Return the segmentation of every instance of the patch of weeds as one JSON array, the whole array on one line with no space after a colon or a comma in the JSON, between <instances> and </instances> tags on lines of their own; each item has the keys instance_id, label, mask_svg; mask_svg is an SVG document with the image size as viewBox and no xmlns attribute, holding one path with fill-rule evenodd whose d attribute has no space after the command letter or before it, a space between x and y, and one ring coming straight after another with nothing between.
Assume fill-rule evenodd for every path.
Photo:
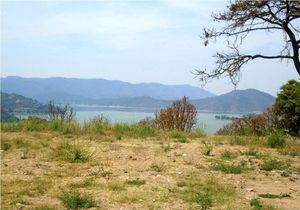
<instances>
[{"instance_id":1,"label":"patch of weeds","mask_svg":"<svg viewBox=\"0 0 300 210\"><path fill-rule=\"evenodd\" d=\"M233 145L238 145L245 146L247 142L246 143L246 139L240 136L232 136L234 137L230 138L230 144Z\"/></svg>"},{"instance_id":2,"label":"patch of weeds","mask_svg":"<svg viewBox=\"0 0 300 210\"><path fill-rule=\"evenodd\" d=\"M112 174L112 172L107 168L107 164L103 163L100 164L89 174L93 176L98 176L109 179Z\"/></svg>"},{"instance_id":3,"label":"patch of weeds","mask_svg":"<svg viewBox=\"0 0 300 210\"><path fill-rule=\"evenodd\" d=\"M55 152L55 157L60 160L73 163L81 163L86 162L90 160L91 156L81 145L75 144L71 144L68 142L62 142L57 148Z\"/></svg>"},{"instance_id":4,"label":"patch of weeds","mask_svg":"<svg viewBox=\"0 0 300 210\"><path fill-rule=\"evenodd\" d=\"M147 182L144 180L140 180L142 179L136 178L138 179L128 180L124 183L130 185L139 186L143 185Z\"/></svg>"},{"instance_id":5,"label":"patch of weeds","mask_svg":"<svg viewBox=\"0 0 300 210\"><path fill-rule=\"evenodd\" d=\"M115 182L117 183L109 183L108 185L108 189L112 191L121 191L125 190L125 186L123 184L119 183Z\"/></svg>"},{"instance_id":6,"label":"patch of weeds","mask_svg":"<svg viewBox=\"0 0 300 210\"><path fill-rule=\"evenodd\" d=\"M162 172L166 171L167 167L165 163L161 162L163 163L152 163L150 167L150 168L156 172Z\"/></svg>"},{"instance_id":7,"label":"patch of weeds","mask_svg":"<svg viewBox=\"0 0 300 210\"><path fill-rule=\"evenodd\" d=\"M187 186L187 183L184 181L179 181L175 184L179 187L183 187Z\"/></svg>"},{"instance_id":8,"label":"patch of weeds","mask_svg":"<svg viewBox=\"0 0 300 210\"><path fill-rule=\"evenodd\" d=\"M20 158L23 159L28 159L28 155L29 151L28 149L25 149L22 153Z\"/></svg>"},{"instance_id":9,"label":"patch of weeds","mask_svg":"<svg viewBox=\"0 0 300 210\"><path fill-rule=\"evenodd\" d=\"M9 139L2 138L1 141L1 149L5 151L9 151L7 150L11 149L12 145L10 141L9 140Z\"/></svg>"},{"instance_id":10,"label":"patch of weeds","mask_svg":"<svg viewBox=\"0 0 300 210\"><path fill-rule=\"evenodd\" d=\"M204 147L203 147L201 152L203 155L210 156L213 149L213 144L212 143L208 143L204 141L203 143L204 145Z\"/></svg>"},{"instance_id":11,"label":"patch of weeds","mask_svg":"<svg viewBox=\"0 0 300 210\"><path fill-rule=\"evenodd\" d=\"M196 203L200 205L201 206L201 210L206 210L210 207L212 206L212 199L210 193L206 192L200 192L202 193L198 193L195 197L195 199Z\"/></svg>"},{"instance_id":12,"label":"patch of weeds","mask_svg":"<svg viewBox=\"0 0 300 210\"><path fill-rule=\"evenodd\" d=\"M255 210L259 210L262 209L263 205L261 201L257 198L254 198L250 200L250 204Z\"/></svg>"},{"instance_id":13,"label":"patch of weeds","mask_svg":"<svg viewBox=\"0 0 300 210\"><path fill-rule=\"evenodd\" d=\"M119 123L115 123L113 127L116 133L116 136L121 136L123 135L136 138L144 138L154 136L155 132L155 129L149 125L135 124Z\"/></svg>"},{"instance_id":14,"label":"patch of weeds","mask_svg":"<svg viewBox=\"0 0 300 210\"><path fill-rule=\"evenodd\" d=\"M261 166L261 170L269 171L276 170L282 170L287 168L288 166L287 164L281 161L279 161L274 159L271 159L264 161L262 165Z\"/></svg>"},{"instance_id":15,"label":"patch of weeds","mask_svg":"<svg viewBox=\"0 0 300 210\"><path fill-rule=\"evenodd\" d=\"M14 139L13 140L15 145L17 149L26 147L31 146L29 144L22 139L20 138L16 138Z\"/></svg>"},{"instance_id":16,"label":"patch of weeds","mask_svg":"<svg viewBox=\"0 0 300 210\"><path fill-rule=\"evenodd\" d=\"M262 155L263 154L259 153L259 151L254 148L250 148L250 149L243 153L244 155L249 156L256 157L254 158L260 159Z\"/></svg>"},{"instance_id":17,"label":"patch of weeds","mask_svg":"<svg viewBox=\"0 0 300 210\"><path fill-rule=\"evenodd\" d=\"M41 205L43 206L39 206L32 209L33 210L56 210L54 209L56 208L45 205Z\"/></svg>"},{"instance_id":18,"label":"patch of weeds","mask_svg":"<svg viewBox=\"0 0 300 210\"><path fill-rule=\"evenodd\" d=\"M90 208L94 206L94 201L91 195L85 194L81 194L81 193L77 191L72 190L70 191L63 191L61 196L60 197L61 200L66 208L70 209L74 209L77 210L83 208Z\"/></svg>"},{"instance_id":19,"label":"patch of weeds","mask_svg":"<svg viewBox=\"0 0 300 210\"><path fill-rule=\"evenodd\" d=\"M211 166L213 170L215 170L220 171L227 174L240 174L244 172L247 168L243 165L245 164L235 164L231 163L233 164L219 163L213 163L215 164L211 164L213 165Z\"/></svg>"},{"instance_id":20,"label":"patch of weeds","mask_svg":"<svg viewBox=\"0 0 300 210\"><path fill-rule=\"evenodd\" d=\"M285 146L285 140L284 136L280 133L273 133L268 137L267 142L267 144L272 148L281 148Z\"/></svg>"},{"instance_id":21,"label":"patch of weeds","mask_svg":"<svg viewBox=\"0 0 300 210\"><path fill-rule=\"evenodd\" d=\"M267 198L272 199L281 198L279 199L287 197L292 197L288 194L279 194L281 195L272 194L266 193L268 194L259 194L258 196L262 198Z\"/></svg>"},{"instance_id":22,"label":"patch of weeds","mask_svg":"<svg viewBox=\"0 0 300 210\"><path fill-rule=\"evenodd\" d=\"M177 142L186 143L188 142L188 138L186 133L179 131L172 131L169 133L169 137L176 140Z\"/></svg>"},{"instance_id":23,"label":"patch of weeds","mask_svg":"<svg viewBox=\"0 0 300 210\"><path fill-rule=\"evenodd\" d=\"M222 159L226 160L230 160L233 159L237 157L237 154L233 153L234 152L228 151L227 150L223 152L221 156L222 158Z\"/></svg>"}]
</instances>

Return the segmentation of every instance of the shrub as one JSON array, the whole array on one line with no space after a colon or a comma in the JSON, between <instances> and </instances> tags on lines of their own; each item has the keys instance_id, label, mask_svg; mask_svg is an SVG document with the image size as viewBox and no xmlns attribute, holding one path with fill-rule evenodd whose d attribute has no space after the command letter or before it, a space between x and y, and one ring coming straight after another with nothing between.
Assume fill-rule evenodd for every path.
<instances>
[{"instance_id":1,"label":"shrub","mask_svg":"<svg viewBox=\"0 0 300 210\"><path fill-rule=\"evenodd\" d=\"M211 195L207 192L200 192L202 193L198 193L195 198L195 201L201 206L201 210L206 210L210 207L212 206L212 200Z\"/></svg>"},{"instance_id":2,"label":"shrub","mask_svg":"<svg viewBox=\"0 0 300 210\"><path fill-rule=\"evenodd\" d=\"M286 168L287 168L287 164L284 163L280 161L273 159L268 160L264 161L262 165L261 166L261 170L269 171L276 170L282 170Z\"/></svg>"},{"instance_id":3,"label":"shrub","mask_svg":"<svg viewBox=\"0 0 300 210\"><path fill-rule=\"evenodd\" d=\"M250 205L254 207L255 210L258 210L262 208L262 203L258 198L254 198L250 200Z\"/></svg>"},{"instance_id":4,"label":"shrub","mask_svg":"<svg viewBox=\"0 0 300 210\"><path fill-rule=\"evenodd\" d=\"M48 124L47 120L39 117L33 116L29 116L28 118L21 121L20 124L21 129L27 131L40 131L47 130Z\"/></svg>"},{"instance_id":5,"label":"shrub","mask_svg":"<svg viewBox=\"0 0 300 210\"><path fill-rule=\"evenodd\" d=\"M285 145L285 141L284 136L280 133L273 133L268 137L267 141L268 145L273 148L278 147L283 147Z\"/></svg>"},{"instance_id":6,"label":"shrub","mask_svg":"<svg viewBox=\"0 0 300 210\"><path fill-rule=\"evenodd\" d=\"M84 194L82 195L80 192L71 190L72 191L64 192L63 190L63 193L61 197L60 198L62 201L65 207L69 209L75 209L75 210L83 208L90 208L94 206L94 202L92 197L90 195Z\"/></svg>"},{"instance_id":7,"label":"shrub","mask_svg":"<svg viewBox=\"0 0 300 210\"><path fill-rule=\"evenodd\" d=\"M187 97L184 97L180 100L174 101L171 106L160 110L160 112L156 113L155 116L155 123L159 128L169 130L191 131L192 128L196 123L197 110L195 106L189 103Z\"/></svg>"}]
</instances>

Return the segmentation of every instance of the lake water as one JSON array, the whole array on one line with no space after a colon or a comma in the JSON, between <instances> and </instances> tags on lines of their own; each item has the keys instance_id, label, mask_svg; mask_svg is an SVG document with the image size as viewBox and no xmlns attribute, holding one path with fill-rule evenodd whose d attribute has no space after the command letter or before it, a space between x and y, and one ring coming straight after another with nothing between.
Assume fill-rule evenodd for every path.
<instances>
[{"instance_id":1,"label":"lake water","mask_svg":"<svg viewBox=\"0 0 300 210\"><path fill-rule=\"evenodd\" d=\"M112 109L108 110L77 110L76 115L78 122L82 123L96 116L102 115L108 119L111 123L119 122L134 123L139 121L147 117L154 117L154 112L129 111L121 111L117 109L116 110ZM198 113L197 117L198 121L196 126L202 128L205 132L210 134L214 133L225 125L231 122L231 120L224 120L216 119L215 116L218 115L225 115L231 117L239 117L242 115L238 114L234 114L212 113Z\"/></svg>"}]
</instances>

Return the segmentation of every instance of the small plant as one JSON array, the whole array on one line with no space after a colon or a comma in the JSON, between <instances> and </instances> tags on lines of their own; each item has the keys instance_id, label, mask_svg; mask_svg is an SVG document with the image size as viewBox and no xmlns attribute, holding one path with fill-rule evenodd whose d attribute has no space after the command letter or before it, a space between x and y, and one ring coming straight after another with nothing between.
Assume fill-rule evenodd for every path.
<instances>
[{"instance_id":1,"label":"small plant","mask_svg":"<svg viewBox=\"0 0 300 210\"><path fill-rule=\"evenodd\" d=\"M223 158L221 159L230 160L235 158L238 156L236 154L230 151L224 151L221 156Z\"/></svg>"},{"instance_id":2,"label":"small plant","mask_svg":"<svg viewBox=\"0 0 300 210\"><path fill-rule=\"evenodd\" d=\"M284 146L285 146L285 140L284 136L280 133L273 133L268 137L267 141L268 145L273 148L280 148Z\"/></svg>"},{"instance_id":3,"label":"small plant","mask_svg":"<svg viewBox=\"0 0 300 210\"><path fill-rule=\"evenodd\" d=\"M132 185L139 186L143 185L147 182L144 180L140 180L138 177L137 179L131 180L127 180L125 183L129 185Z\"/></svg>"},{"instance_id":4,"label":"small plant","mask_svg":"<svg viewBox=\"0 0 300 210\"><path fill-rule=\"evenodd\" d=\"M234 165L236 164L234 164L217 163L212 165L212 169L219 171L221 171L227 174L240 174L246 169L244 165L240 164Z\"/></svg>"},{"instance_id":5,"label":"small plant","mask_svg":"<svg viewBox=\"0 0 300 210\"><path fill-rule=\"evenodd\" d=\"M59 145L57 149L55 155L57 156L55 157L64 161L70 162L74 163L73 162L79 163L86 162L90 159L91 156L79 145L75 144L71 144L68 142L63 142L63 143Z\"/></svg>"},{"instance_id":6,"label":"small plant","mask_svg":"<svg viewBox=\"0 0 300 210\"><path fill-rule=\"evenodd\" d=\"M271 160L266 160L261 166L261 170L269 171L276 170L282 170L288 167L287 166L285 163L284 163L280 161L273 159L269 159Z\"/></svg>"},{"instance_id":7,"label":"small plant","mask_svg":"<svg viewBox=\"0 0 300 210\"><path fill-rule=\"evenodd\" d=\"M211 153L213 149L213 145L211 143L209 144L205 142L204 143L204 149L203 147L201 153L204 155L208 156L212 154Z\"/></svg>"},{"instance_id":8,"label":"small plant","mask_svg":"<svg viewBox=\"0 0 300 210\"><path fill-rule=\"evenodd\" d=\"M261 201L257 198L253 198L252 200L251 198L250 205L254 207L255 210L258 210L262 208L262 206L263 206Z\"/></svg>"},{"instance_id":9,"label":"small plant","mask_svg":"<svg viewBox=\"0 0 300 210\"><path fill-rule=\"evenodd\" d=\"M198 193L195 198L196 203L197 203L201 206L201 210L206 210L210 207L212 206L212 200L211 195L207 192L200 192L202 193Z\"/></svg>"},{"instance_id":10,"label":"small plant","mask_svg":"<svg viewBox=\"0 0 300 210\"><path fill-rule=\"evenodd\" d=\"M113 173L109 170L108 170L106 166L109 164L107 164L102 163L98 165L95 170L94 170L89 174L95 176L100 176L104 178L109 179L112 174Z\"/></svg>"},{"instance_id":11,"label":"small plant","mask_svg":"<svg viewBox=\"0 0 300 210\"><path fill-rule=\"evenodd\" d=\"M73 209L77 210L83 208L90 208L94 206L94 202L92 197L89 195L85 194L81 194L81 193L77 191L71 190L72 191L65 192L63 191L62 195L60 198L62 201L65 207L69 209Z\"/></svg>"}]
</instances>

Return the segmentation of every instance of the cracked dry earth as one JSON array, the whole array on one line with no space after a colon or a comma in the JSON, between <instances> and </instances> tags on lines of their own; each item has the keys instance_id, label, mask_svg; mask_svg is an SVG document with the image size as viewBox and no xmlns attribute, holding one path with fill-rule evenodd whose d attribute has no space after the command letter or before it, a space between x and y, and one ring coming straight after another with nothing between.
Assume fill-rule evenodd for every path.
<instances>
[{"instance_id":1,"label":"cracked dry earth","mask_svg":"<svg viewBox=\"0 0 300 210\"><path fill-rule=\"evenodd\" d=\"M198 193L207 192L211 195L212 202L209 209L255 209L250 203L251 199L256 198L260 200L263 206L258 209L278 209L295 210L300 209L300 181L299 177L300 167L300 139L287 139L289 148L278 149L267 148L263 143L247 143L238 146L232 137L214 136L208 136L191 140L186 143L181 143L173 139L159 137L153 137L145 139L136 139L125 137L118 141L114 136L96 135L65 135L53 132L23 132L7 133L1 132L1 209L68 209L62 200L63 192L74 190L90 196L93 200L93 206L89 209L200 209L200 204L196 202L195 197ZM88 160L83 162L72 162L59 158L57 152L63 141L79 146L88 154ZM223 171L212 167L217 164L234 165L241 165L244 169L237 173ZM264 170L263 163L271 159L280 161L283 165L280 169ZM209 155L204 153L208 143L212 148ZM130 180L139 180L141 184L131 184ZM294 153L288 152L291 147ZM251 137L246 141L251 142Z\"/></svg>"}]
</instances>

